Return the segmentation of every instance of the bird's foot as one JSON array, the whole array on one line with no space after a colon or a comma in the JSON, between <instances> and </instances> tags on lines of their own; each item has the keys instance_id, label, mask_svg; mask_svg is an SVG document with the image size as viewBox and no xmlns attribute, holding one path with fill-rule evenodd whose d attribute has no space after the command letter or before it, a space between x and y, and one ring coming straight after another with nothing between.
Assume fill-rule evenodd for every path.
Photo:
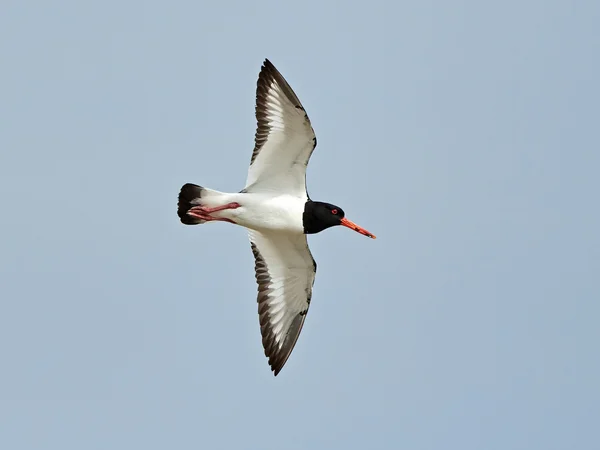
<instances>
[{"instance_id":1,"label":"bird's foot","mask_svg":"<svg viewBox=\"0 0 600 450\"><path fill-rule=\"evenodd\" d=\"M191 208L187 213L191 212L203 214L211 214L220 211L230 209L236 209L240 207L240 204L236 202L232 202L222 206L211 208L204 206L196 206Z\"/></svg>"},{"instance_id":2,"label":"bird's foot","mask_svg":"<svg viewBox=\"0 0 600 450\"><path fill-rule=\"evenodd\" d=\"M190 208L187 212L188 215L205 221L223 221L236 224L233 220L226 218L222 218L211 216L212 213L228 209L235 209L240 207L239 203L234 202L222 206L211 208L203 206L197 206Z\"/></svg>"}]
</instances>

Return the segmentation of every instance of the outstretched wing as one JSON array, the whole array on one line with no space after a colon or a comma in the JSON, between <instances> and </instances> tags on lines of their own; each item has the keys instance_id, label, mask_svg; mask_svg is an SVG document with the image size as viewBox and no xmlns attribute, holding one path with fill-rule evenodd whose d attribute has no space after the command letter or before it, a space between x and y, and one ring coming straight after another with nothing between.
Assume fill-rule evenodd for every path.
<instances>
[{"instance_id":1,"label":"outstretched wing","mask_svg":"<svg viewBox=\"0 0 600 450\"><path fill-rule=\"evenodd\" d=\"M301 197L306 196L306 168L317 141L309 119L300 101L290 86L269 60L265 60L258 78L256 96L256 107L257 129L255 137L255 146L252 156L245 191L250 192L264 192L275 191Z\"/></svg>"},{"instance_id":2,"label":"outstretched wing","mask_svg":"<svg viewBox=\"0 0 600 450\"><path fill-rule=\"evenodd\" d=\"M256 279L258 284L258 308L263 347L274 375L278 374L291 354L302 328L310 304L316 271L316 264L310 252L305 235L273 234L267 235L256 231L250 231L249 235L255 260Z\"/></svg>"}]
</instances>

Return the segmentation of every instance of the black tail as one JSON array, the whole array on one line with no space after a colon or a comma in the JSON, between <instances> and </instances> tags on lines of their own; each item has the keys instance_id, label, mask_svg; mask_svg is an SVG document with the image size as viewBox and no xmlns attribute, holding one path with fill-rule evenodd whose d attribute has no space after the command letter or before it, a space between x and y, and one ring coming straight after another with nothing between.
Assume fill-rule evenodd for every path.
<instances>
[{"instance_id":1,"label":"black tail","mask_svg":"<svg viewBox=\"0 0 600 450\"><path fill-rule=\"evenodd\" d=\"M194 225L204 223L203 220L190 216L187 213L190 208L201 204L200 198L201 199L204 188L195 184L187 183L180 190L178 202L178 209L177 213L182 223L188 225Z\"/></svg>"}]
</instances>

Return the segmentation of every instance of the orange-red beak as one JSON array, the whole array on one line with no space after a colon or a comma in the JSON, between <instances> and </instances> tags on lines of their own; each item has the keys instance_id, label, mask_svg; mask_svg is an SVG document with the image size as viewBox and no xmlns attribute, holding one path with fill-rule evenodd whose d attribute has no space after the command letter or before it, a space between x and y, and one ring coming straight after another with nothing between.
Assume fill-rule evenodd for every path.
<instances>
[{"instance_id":1,"label":"orange-red beak","mask_svg":"<svg viewBox=\"0 0 600 450\"><path fill-rule=\"evenodd\" d=\"M341 225L342 225L351 229L361 234L374 239L376 238L376 236L349 220L345 218L341 219Z\"/></svg>"}]
</instances>

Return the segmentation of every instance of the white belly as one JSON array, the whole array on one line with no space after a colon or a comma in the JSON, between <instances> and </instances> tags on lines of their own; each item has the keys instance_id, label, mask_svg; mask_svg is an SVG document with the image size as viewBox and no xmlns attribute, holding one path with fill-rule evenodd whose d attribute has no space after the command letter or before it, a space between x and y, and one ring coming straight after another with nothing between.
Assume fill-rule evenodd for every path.
<instances>
[{"instance_id":1,"label":"white belly","mask_svg":"<svg viewBox=\"0 0 600 450\"><path fill-rule=\"evenodd\" d=\"M241 205L239 208L217 212L213 214L218 217L228 218L232 220L237 224L253 230L262 231L279 231L297 233L304 233L303 216L305 205L307 199L286 195L282 195L274 197L268 195L256 193L239 193L237 194L228 194L227 202L236 202Z\"/></svg>"}]
</instances>

